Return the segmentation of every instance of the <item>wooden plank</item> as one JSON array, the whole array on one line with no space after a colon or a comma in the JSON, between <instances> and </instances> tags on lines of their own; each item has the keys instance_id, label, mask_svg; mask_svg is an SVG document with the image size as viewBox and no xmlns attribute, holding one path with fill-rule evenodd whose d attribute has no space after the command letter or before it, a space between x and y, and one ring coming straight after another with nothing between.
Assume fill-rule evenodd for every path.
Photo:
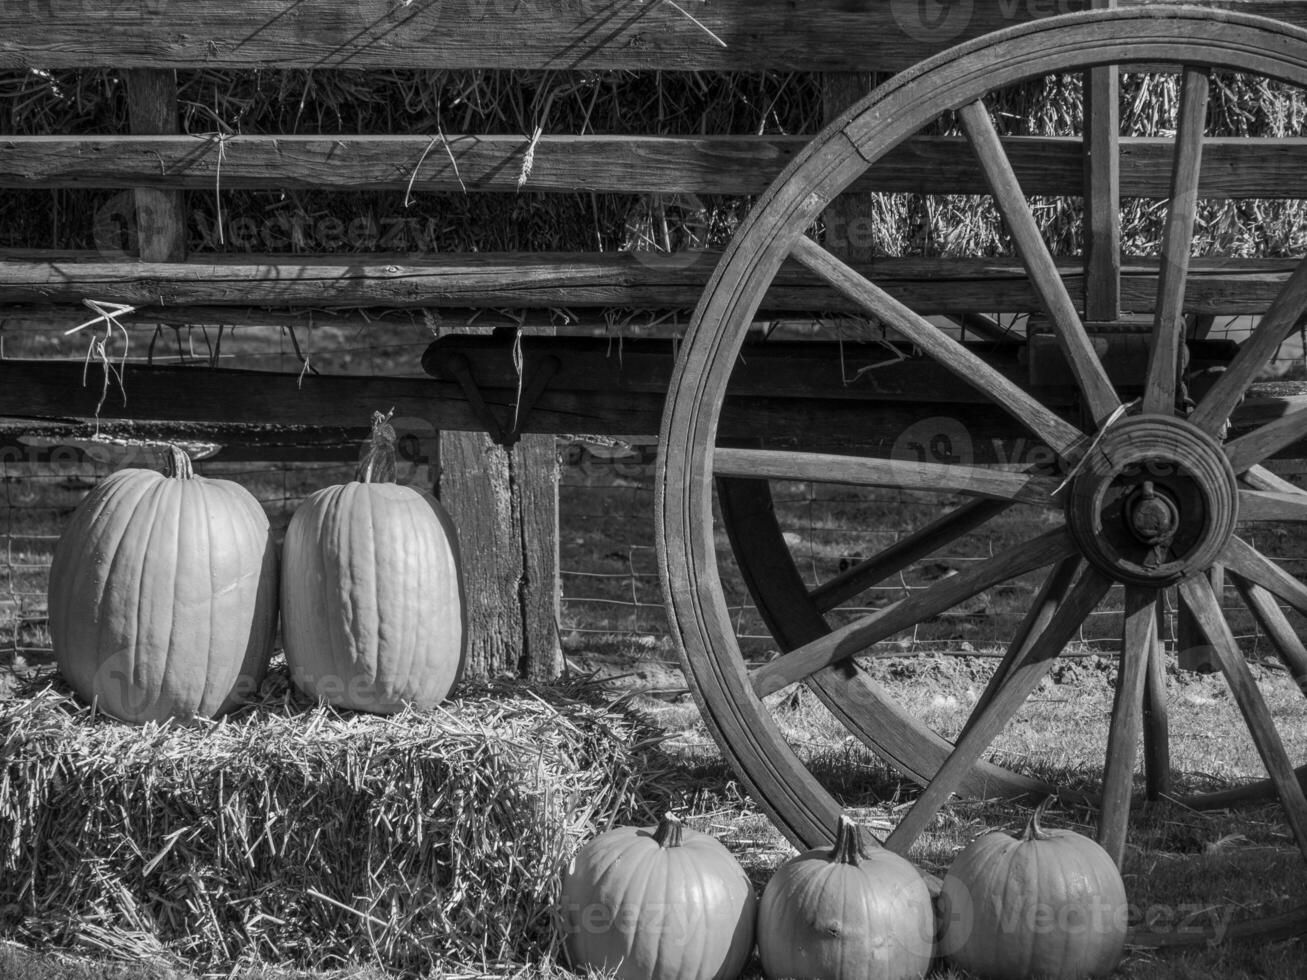
<instances>
[{"instance_id":1,"label":"wooden plank","mask_svg":"<svg viewBox=\"0 0 1307 980\"><path fill-rule=\"evenodd\" d=\"M522 532L519 515L514 512L508 452L494 445L483 433L442 433L440 441L440 477L437 492L458 530L460 554L468 556L463 562L464 592L468 602L467 623L468 646L463 676L478 680L519 675L519 664L523 657L522 558Z\"/></svg>"},{"instance_id":2,"label":"wooden plank","mask_svg":"<svg viewBox=\"0 0 1307 980\"><path fill-rule=\"evenodd\" d=\"M142 186L182 190L287 189L451 192L516 191L529 139L518 135L450 133L441 138L425 135L295 135L233 134L220 140L212 134L89 136L0 136L0 188L121 188ZM546 134L537 142L526 190L754 195L761 193L809 140L808 136L575 136ZM1209 138L1204 149L1197 194L1205 199L1307 198L1307 137L1247 138ZM894 148L852 184L851 192L987 194L986 179L960 137L917 136ZM1080 196L1084 191L1082 140L1074 137L1003 137L1001 143L1024 190L1035 196ZM1170 140L1152 136L1120 139L1120 194L1163 199L1170 193ZM288 238L295 229L312 230L310 219L275 218L268 223L268 237ZM371 231L383 251L385 237L400 238L410 227L384 224Z\"/></svg>"},{"instance_id":3,"label":"wooden plank","mask_svg":"<svg viewBox=\"0 0 1307 980\"><path fill-rule=\"evenodd\" d=\"M912 356L908 347L888 348L881 343L761 340L746 342L732 376L730 390L733 396L810 397L819 392L822 398L959 404L988 402L984 395L930 358ZM573 391L619 390L662 394L667 390L677 349L673 340L621 340L598 338L525 337L519 347L509 331L487 336L451 334L431 343L422 356L422 367L429 375L449 381L457 380L451 364L461 358L478 384L490 388L516 388L520 376L527 379L541 369L547 357L559 361L550 386ZM1024 377L1019 345L966 345L996 371L1016 384ZM1050 392L1046 404L1070 411L1076 401L1073 392ZM904 355L902 361L891 360L896 349Z\"/></svg>"},{"instance_id":4,"label":"wooden plank","mask_svg":"<svg viewBox=\"0 0 1307 980\"><path fill-rule=\"evenodd\" d=\"M235 425L217 421L187 422L124 421L104 419L99 422L49 422L19 421L0 418L0 462L7 464L68 464L88 460L129 460L141 449L96 440L103 439L119 442L175 442L215 448L193 456L198 459L225 461L357 462L359 448L371 430L365 425L353 428L269 425ZM400 459L414 463L427 463L434 450L430 433L401 432Z\"/></svg>"},{"instance_id":5,"label":"wooden plank","mask_svg":"<svg viewBox=\"0 0 1307 980\"><path fill-rule=\"evenodd\" d=\"M555 679L563 668L558 633L558 563L557 454L553 436L528 436L509 449L494 445L482 432L442 432L439 439L441 464L438 493L458 528L468 612L468 650L464 676L481 680L507 676L545 681Z\"/></svg>"},{"instance_id":6,"label":"wooden plank","mask_svg":"<svg viewBox=\"0 0 1307 980\"><path fill-rule=\"evenodd\" d=\"M484 431L483 422L469 405L459 384L435 380L313 375L194 367L153 367L131 363L125 373L127 400L113 389L100 410L100 419L202 423L263 426L270 422L313 429L354 429L359 411L380 403L396 407L397 424L414 431ZM853 451L889 456L901 451L905 434L929 435L942 429L961 442L974 463L1029 463L1051 459L1051 450L1036 443L1004 412L981 405L888 401L868 413L865 400L746 397L728 398L721 426L722 439L766 438L769 445ZM647 435L659 432L666 392L639 392L616 387L599 392L547 388L524 422L524 432ZM103 384L96 368L85 385L82 361L0 359L0 417L48 420L95 418ZM515 387L482 389L492 412L505 419L518 395Z\"/></svg>"},{"instance_id":7,"label":"wooden plank","mask_svg":"<svg viewBox=\"0 0 1307 980\"><path fill-rule=\"evenodd\" d=\"M621 338L677 338L684 334L687 318L674 311L650 310L621 311L581 309L577 311L530 307L486 309L443 307L438 310L381 307L289 309L229 306L220 307L190 306L183 308L144 306L121 321L137 328L157 324L172 326L204 325L303 330L327 326L348 334L367 335L379 329L406 327L443 331L519 329L527 336L544 335ZM89 318L84 305L6 305L0 323L0 334L12 334L60 332ZM798 319L767 322L768 334L778 339L810 337L821 326L816 319Z\"/></svg>"},{"instance_id":8,"label":"wooden plank","mask_svg":"<svg viewBox=\"0 0 1307 980\"><path fill-rule=\"evenodd\" d=\"M1082 77L1084 132L1085 257L1086 292L1084 310L1088 320L1116 320L1120 313L1120 202L1122 171L1119 111L1120 75L1116 65L1087 70ZM1092 0L1094 9L1110 9L1116 6L1115 0Z\"/></svg>"},{"instance_id":9,"label":"wooden plank","mask_svg":"<svg viewBox=\"0 0 1307 980\"><path fill-rule=\"evenodd\" d=\"M601 0L567 3L496 0L324 0L307 9L296 0L246 0L237 6L205 0L184 4L153 0L15 0L0 7L0 68L62 67L268 67L601 69L724 70L810 70L816 63L831 71L897 70L917 62L949 44L1052 11L1034 7L985 4L952 13L942 25L925 23L913 8L848 3L843 0L811 0L798 8L787 0L720 0L679 4ZM1293 17L1300 4L1275 4ZM1080 0L1070 0L1058 12L1084 7Z\"/></svg>"},{"instance_id":10,"label":"wooden plank","mask_svg":"<svg viewBox=\"0 0 1307 980\"><path fill-rule=\"evenodd\" d=\"M556 680L561 674L564 666L559 628L560 619L559 492L559 456L555 437L551 434L526 434L510 449L510 471L521 536L522 563L519 590L523 628L521 657L518 667L518 676L539 682Z\"/></svg>"},{"instance_id":11,"label":"wooden plank","mask_svg":"<svg viewBox=\"0 0 1307 980\"><path fill-rule=\"evenodd\" d=\"M83 253L46 261L36 252L0 254L0 304L80 304L84 298L126 303L155 311L172 307L435 307L611 307L690 310L698 301L717 261L717 253L494 253L329 257L236 255L169 264L94 261ZM921 316L968 310L1011 312L1038 310L1038 300L1021 265L1013 259L908 259L881 259L854 270ZM1297 264L1291 259L1195 259L1191 265L1185 304L1190 311L1225 315L1264 312ZM829 287L793 262L783 266L763 298L759 315L820 311L858 313L865 307ZM1123 264L1122 303L1135 310L1150 310L1156 298L1156 260L1131 259ZM1075 302L1083 299L1083 276L1079 259L1058 259L1058 267Z\"/></svg>"}]
</instances>

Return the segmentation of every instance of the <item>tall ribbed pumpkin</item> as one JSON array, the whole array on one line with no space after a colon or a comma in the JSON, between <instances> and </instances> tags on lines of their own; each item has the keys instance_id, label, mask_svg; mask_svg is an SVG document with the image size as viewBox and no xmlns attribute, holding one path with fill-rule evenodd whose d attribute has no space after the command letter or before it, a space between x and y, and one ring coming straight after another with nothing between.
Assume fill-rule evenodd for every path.
<instances>
[{"instance_id":1,"label":"tall ribbed pumpkin","mask_svg":"<svg viewBox=\"0 0 1307 980\"><path fill-rule=\"evenodd\" d=\"M739 975L753 948L756 898L748 877L730 852L711 835L687 829L675 815L668 813L655 828L618 827L598 836L580 848L563 877L559 921L569 962L573 969L611 971L621 980L732 980Z\"/></svg>"},{"instance_id":2,"label":"tall ribbed pumpkin","mask_svg":"<svg viewBox=\"0 0 1307 980\"><path fill-rule=\"evenodd\" d=\"M1045 831L1039 824L1047 799L1036 810L1020 839L998 831L980 836L958 855L943 881L939 902L941 925L940 949L950 962L986 980L1079 980L1110 975L1121 957L1127 932L1128 904L1122 879L1110 855L1093 840L1071 831Z\"/></svg>"},{"instance_id":3,"label":"tall ribbed pumpkin","mask_svg":"<svg viewBox=\"0 0 1307 980\"><path fill-rule=\"evenodd\" d=\"M283 548L282 613L284 649L294 682L304 692L339 707L381 713L395 712L407 705L430 707L444 700L458 677L464 655L466 618L455 531L447 512L427 491L394 484L395 433L386 416L375 413L372 438L353 482L317 490L299 506L288 527Z\"/></svg>"},{"instance_id":4,"label":"tall ribbed pumpkin","mask_svg":"<svg viewBox=\"0 0 1307 980\"><path fill-rule=\"evenodd\" d=\"M758 947L763 968L768 979L799 978L806 980L915 980L924 976L931 963L936 922L929 892L917 869L903 857L882 848L864 852L858 827L848 816L840 815L834 847L807 851L782 865L767 884L759 906Z\"/></svg>"},{"instance_id":5,"label":"tall ribbed pumpkin","mask_svg":"<svg viewBox=\"0 0 1307 980\"><path fill-rule=\"evenodd\" d=\"M217 716L258 689L271 651L277 616L277 552L270 539L268 520L254 496L234 482L195 476L185 452L170 446L166 474L134 467L117 471L96 486L76 508L54 551L49 582L49 619L53 647L60 672L80 697L120 720L139 722Z\"/></svg>"}]
</instances>

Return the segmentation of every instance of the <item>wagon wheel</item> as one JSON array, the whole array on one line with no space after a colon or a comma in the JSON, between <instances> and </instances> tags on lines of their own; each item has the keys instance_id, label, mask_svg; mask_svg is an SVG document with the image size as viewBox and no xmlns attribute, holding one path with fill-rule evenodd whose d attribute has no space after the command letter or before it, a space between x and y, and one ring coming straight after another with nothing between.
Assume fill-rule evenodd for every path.
<instances>
[{"instance_id":1,"label":"wagon wheel","mask_svg":"<svg viewBox=\"0 0 1307 980\"><path fill-rule=\"evenodd\" d=\"M784 740L761 698L795 681L806 681L851 730L892 741L895 706L887 704L852 659L873 644L945 611L988 587L1041 567L1054 569L1011 648L992 691L982 698L955 745L934 745L915 723L903 731L924 790L884 844L905 853L949 797L1020 778L975 766L1112 584L1125 586L1121 665L1105 764L1099 837L1118 862L1123 854L1131 784L1159 589L1174 585L1211 644L1301 849L1307 856L1307 798L1205 573L1224 565L1297 679L1307 678L1307 655L1276 603L1307 613L1307 589L1239 537L1240 520L1307 521L1307 500L1259 467L1262 459L1307 434L1307 412L1295 413L1232 441L1223 441L1226 421L1238 400L1307 309L1307 264L1297 268L1223 375L1186 418L1176 408L1183 302L1209 69L1239 70L1307 87L1307 33L1270 20L1201 10L1152 8L1079 14L1033 22L956 47L892 79L842 116L813 141L756 204L722 257L696 312L669 389L657 475L658 540L669 618L690 682L710 730L756 800L797 846L828 842L839 808ZM1185 83L1143 406L1122 406L1042 241L994 130L984 99L992 91L1039 75L1128 63L1180 65ZM716 430L733 365L768 285L786 259L796 260L1016 418L1057 453L1062 473L1016 473L968 465L924 464L817 453L717 447ZM950 109L958 113L1079 388L1091 425L1078 428L804 235L833 198L888 151ZM832 631L801 603L778 598L794 650L751 672L740 654L716 564L712 507L713 477L735 480L800 480L958 493L971 499L944 534L1017 502L1062 517L1057 527L908 599ZM1307 916L1301 911L1244 929L1244 933L1301 929ZM754 574L767 575L768 556L753 556Z\"/></svg>"}]
</instances>

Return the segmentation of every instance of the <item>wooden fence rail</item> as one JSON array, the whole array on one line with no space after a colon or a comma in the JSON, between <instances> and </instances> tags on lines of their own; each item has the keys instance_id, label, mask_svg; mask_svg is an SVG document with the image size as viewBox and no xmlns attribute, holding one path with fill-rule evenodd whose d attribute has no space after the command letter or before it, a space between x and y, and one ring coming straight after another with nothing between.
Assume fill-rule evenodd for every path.
<instances>
[{"instance_id":1,"label":"wooden fence rail","mask_svg":"<svg viewBox=\"0 0 1307 980\"><path fill-rule=\"evenodd\" d=\"M530 139L515 135L234 135L193 134L176 136L33 136L0 138L0 187L158 188L208 191L286 189L400 191L537 191L749 195L761 193L808 140L801 136L543 136L535 146L529 171L522 171ZM1208 199L1307 198L1307 138L1210 138L1204 148L1198 193ZM989 190L968 146L961 137L918 137L895 149L852 186L851 191L978 195ZM1023 188L1030 194L1080 196L1084 191L1082 140L1065 137L1008 137L1002 141ZM1170 192L1171 144L1163 138L1122 138L1120 193L1128 197L1165 198Z\"/></svg>"}]
</instances>

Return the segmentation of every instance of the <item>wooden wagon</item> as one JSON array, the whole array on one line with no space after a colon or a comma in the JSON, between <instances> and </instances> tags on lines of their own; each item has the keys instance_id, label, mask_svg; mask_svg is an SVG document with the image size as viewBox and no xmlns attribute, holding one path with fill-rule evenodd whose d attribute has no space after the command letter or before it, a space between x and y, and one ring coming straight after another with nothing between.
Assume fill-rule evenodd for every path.
<instances>
[{"instance_id":1,"label":"wooden wagon","mask_svg":"<svg viewBox=\"0 0 1307 980\"><path fill-rule=\"evenodd\" d=\"M8 4L0 14L0 64L131 68L133 136L0 140L0 185L134 187L142 228L140 256L10 256L0 267L0 303L49 311L93 297L129 305L145 321L263 322L280 309L324 303L339 307L695 307L675 360L667 341L628 339L614 358L609 341L582 337L445 337L426 352L430 382L189 374L185 406L145 385L119 418L225 424L237 443L272 412L304 433L356 423L359 405L390 404L441 429L486 430L505 446L537 433L658 433L658 540L670 623L708 727L756 800L796 845L829 841L839 808L782 737L762 698L803 680L855 736L924 789L884 845L905 852L952 794L1030 795L1059 789L981 759L1109 588L1124 585L1120 667L1100 803L1099 839L1119 862L1125 847L1137 740L1144 739L1148 795L1169 793L1158 595L1173 588L1242 711L1269 776L1261 785L1184 800L1189 807L1227 806L1262 793L1279 796L1298 847L1307 855L1307 797L1220 607L1211 578L1228 575L1299 686L1307 686L1307 652L1281 606L1307 614L1307 587L1246 542L1241 524L1307 520L1307 495L1263 465L1269 457L1301 450L1307 419L1299 387L1258 382L1263 367L1307 313L1307 268L1294 259L1190 258L1199 198L1307 197L1307 143L1204 138L1210 79L1229 70L1307 86L1307 9L1294 1L1256 5L1277 19L1161 4L1040 18L1001 4L948 7L933 21L916 4L723 0L710 5L594 0L566 4L365 0L321 9L281 0L233 4ZM177 136L168 71L190 66L456 67L903 70L808 139L769 137L546 137L536 143L528 187L760 194L723 254L433 255L408 260L185 262L175 193L222 179L240 185L515 190L526 140L448 136L429 157L430 138ZM855 655L1004 581L1041 568L1049 575L959 739L948 743L895 702L856 665ZM969 502L812 590L801 580L773 512L771 485L786 479L959 493ZM1016 257L884 258L845 254L813 231L844 195L872 191L990 194L1010 234ZM890 607L833 630L829 611L1017 505L1053 515L1048 531ZM1082 73L1088 106L1079 138L1000 138L985 99L1008 84L1064 72ZM785 342L757 326L836 311L884 328L894 367L865 384L830 383L842 345L829 337ZM0 364L0 415L61 420L86 401L79 365L7 361ZM1179 72L1182 96L1173 140L1120 140L1116 91L1121 67ZM716 568L714 493L741 568L783 655L751 670L740 652ZM1084 194L1083 254L1055 257L1042 240L1028 199L1039 194ZM1153 257L1121 255L1118 220L1122 195L1167 200L1164 237ZM1237 927L1235 936L1298 934L1307 920L1303 910ZM1206 336L1214 315L1257 316L1257 326L1241 344ZM943 416L974 437L966 454L912 427ZM1012 334L994 314L1033 314L1029 330Z\"/></svg>"}]
</instances>

